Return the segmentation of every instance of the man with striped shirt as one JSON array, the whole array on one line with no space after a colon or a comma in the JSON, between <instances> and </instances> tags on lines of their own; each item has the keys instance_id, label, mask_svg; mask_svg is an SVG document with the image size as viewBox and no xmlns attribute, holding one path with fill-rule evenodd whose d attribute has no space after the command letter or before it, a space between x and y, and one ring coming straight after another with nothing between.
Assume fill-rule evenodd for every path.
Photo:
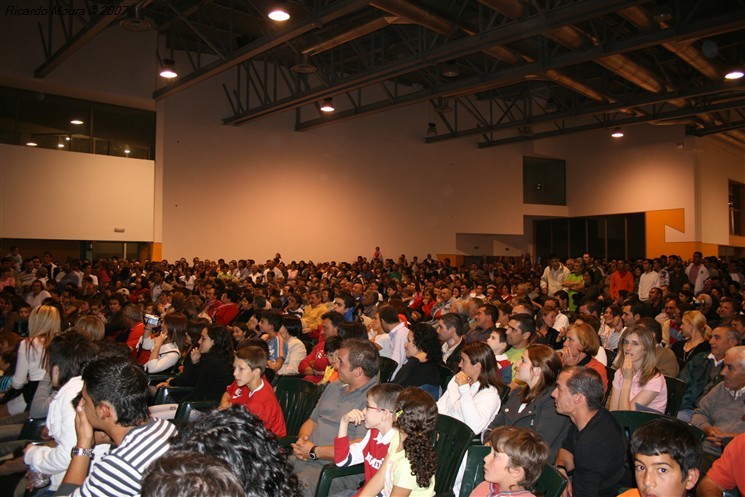
<instances>
[{"instance_id":1,"label":"man with striped shirt","mask_svg":"<svg viewBox=\"0 0 745 497\"><path fill-rule=\"evenodd\" d=\"M76 409L76 421L77 445L73 449L71 462L64 479L56 495L91 496L132 496L140 494L142 476L147 467L167 451L170 445L170 440L176 433L175 427L167 421L149 417L147 406L147 377L141 368L127 358L112 357L94 361L83 372L84 385L81 399ZM98 461L92 461L93 447L97 439L103 443L104 439L116 447Z\"/></svg>"}]
</instances>

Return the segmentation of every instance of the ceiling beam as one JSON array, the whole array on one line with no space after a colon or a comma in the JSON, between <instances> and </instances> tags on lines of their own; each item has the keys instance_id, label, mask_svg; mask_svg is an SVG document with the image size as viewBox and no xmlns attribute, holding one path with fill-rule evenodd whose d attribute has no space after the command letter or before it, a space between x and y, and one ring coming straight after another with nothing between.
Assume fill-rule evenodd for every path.
<instances>
[{"instance_id":1,"label":"ceiling beam","mask_svg":"<svg viewBox=\"0 0 745 497\"><path fill-rule=\"evenodd\" d=\"M123 14L113 12L119 12L116 7L130 7L140 0L122 0L116 4L106 7L108 14L97 16L94 22L81 30L77 33L34 71L35 78L44 78L68 59L105 29L115 20ZM47 15L55 15L51 13Z\"/></svg>"},{"instance_id":2,"label":"ceiling beam","mask_svg":"<svg viewBox=\"0 0 745 497\"><path fill-rule=\"evenodd\" d=\"M458 39L443 46L376 68L345 78L333 85L314 88L240 114L223 119L223 123L233 125L239 124L313 103L322 98L330 97L390 79L480 51L489 46L504 44L539 35L545 30L571 23L580 22L613 12L623 7L645 2L647 0L605 0L601 2L589 2L569 4L550 12L545 16L534 16L525 20L508 24L465 38ZM535 67L531 72L539 70L538 64L527 64Z\"/></svg>"},{"instance_id":3,"label":"ceiling beam","mask_svg":"<svg viewBox=\"0 0 745 497\"><path fill-rule=\"evenodd\" d=\"M745 98L718 104L701 104L683 109L678 109L653 115L631 117L613 120L611 124L600 122L557 129L547 131L488 141L478 143L478 148L486 148L532 140L542 139L598 129L639 124L655 121L688 117L703 113L731 109L745 106Z\"/></svg>"},{"instance_id":4,"label":"ceiling beam","mask_svg":"<svg viewBox=\"0 0 745 497\"><path fill-rule=\"evenodd\" d=\"M333 4L319 13L317 17L312 16L289 26L272 35L257 40L239 49L225 60L217 60L181 78L177 81L157 90L153 94L154 99L159 100L171 96L217 75L241 63L251 59L283 44L301 35L318 28L341 17L355 12L365 7L369 3L361 0L341 0Z\"/></svg>"}]
</instances>

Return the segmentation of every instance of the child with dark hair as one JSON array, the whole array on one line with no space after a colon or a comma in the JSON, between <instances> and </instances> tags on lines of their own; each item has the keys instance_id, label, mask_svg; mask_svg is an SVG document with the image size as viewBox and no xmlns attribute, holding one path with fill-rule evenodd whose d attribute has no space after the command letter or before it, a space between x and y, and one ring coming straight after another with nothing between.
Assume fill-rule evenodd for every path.
<instances>
[{"instance_id":1,"label":"child with dark hair","mask_svg":"<svg viewBox=\"0 0 745 497\"><path fill-rule=\"evenodd\" d=\"M234 382L228 386L222 397L219 408L223 410L234 404L241 405L259 417L264 423L265 427L279 437L286 437L286 425L282 411L272 387L264 376L267 365L267 354L262 348L254 346L243 346L237 350L233 365Z\"/></svg>"},{"instance_id":2,"label":"child with dark hair","mask_svg":"<svg viewBox=\"0 0 745 497\"><path fill-rule=\"evenodd\" d=\"M144 477L141 493L142 497L202 497L206 495L218 495L222 497L245 497L246 493L238 476L233 474L225 463L215 457L187 451L173 451L154 461L148 469Z\"/></svg>"},{"instance_id":3,"label":"child with dark hair","mask_svg":"<svg viewBox=\"0 0 745 497\"><path fill-rule=\"evenodd\" d=\"M365 482L369 481L379 469L387 453L390 442L396 431L393 427L397 399L402 389L400 385L389 383L376 385L367 392L367 404L363 410L354 409L343 415L339 427L338 435L334 441L334 461L337 466L344 467L364 463ZM350 422L356 425L363 423L368 430L361 442L350 444L348 434L348 426Z\"/></svg>"},{"instance_id":4,"label":"child with dark hair","mask_svg":"<svg viewBox=\"0 0 745 497\"><path fill-rule=\"evenodd\" d=\"M387 454L379 470L360 492L360 496L379 495L383 497L394 495L405 495L408 490L409 497L432 497L434 493L434 476L437 468L436 453L431 441L437 423L438 413L437 406L431 395L416 387L407 387L400 393L397 400L394 425L398 430L391 440Z\"/></svg>"},{"instance_id":5,"label":"child with dark hair","mask_svg":"<svg viewBox=\"0 0 745 497\"><path fill-rule=\"evenodd\" d=\"M327 339L324 343L324 352L326 355L328 361L328 365L325 370L323 377L319 383L321 386L338 380L338 354L343 340L338 335Z\"/></svg>"},{"instance_id":6,"label":"child with dark hair","mask_svg":"<svg viewBox=\"0 0 745 497\"><path fill-rule=\"evenodd\" d=\"M474 489L469 497L535 497L531 491L532 487L538 479L548 458L549 449L538 433L530 429L511 426L501 426L492 431L490 437L491 451L484 460L484 475L485 481Z\"/></svg>"},{"instance_id":7,"label":"child with dark hair","mask_svg":"<svg viewBox=\"0 0 745 497\"><path fill-rule=\"evenodd\" d=\"M685 497L696 485L700 475L701 443L686 424L676 419L660 418L644 424L635 431L630 441L630 450L634 460L633 466L637 487L621 494L622 497L656 496L663 497Z\"/></svg>"}]
</instances>

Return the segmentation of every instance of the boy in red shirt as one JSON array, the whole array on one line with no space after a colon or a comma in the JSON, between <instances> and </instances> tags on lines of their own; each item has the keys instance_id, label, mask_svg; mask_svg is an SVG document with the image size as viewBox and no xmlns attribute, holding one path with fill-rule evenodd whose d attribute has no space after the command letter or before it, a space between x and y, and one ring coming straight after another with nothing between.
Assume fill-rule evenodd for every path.
<instances>
[{"instance_id":1,"label":"boy in red shirt","mask_svg":"<svg viewBox=\"0 0 745 497\"><path fill-rule=\"evenodd\" d=\"M377 385L371 388L367 395L367 405L363 411L355 409L343 415L341 419L338 435L334 442L334 461L337 466L344 467L364 462L364 480L366 484L378 470L386 456L390 442L395 432L394 426L396 401L402 387L396 384L387 383ZM368 430L364 438L359 442L351 444L347 435L349 422L358 425L363 422Z\"/></svg>"},{"instance_id":2,"label":"boy in red shirt","mask_svg":"<svg viewBox=\"0 0 745 497\"><path fill-rule=\"evenodd\" d=\"M271 431L278 437L286 437L286 427L284 417L273 389L264 376L264 372L267 366L268 357L264 350L255 346L243 346L238 349L234 361L234 376L235 380L227 389L221 400L219 409L226 409L232 404L239 404L243 406L262 420L266 428Z\"/></svg>"}]
</instances>

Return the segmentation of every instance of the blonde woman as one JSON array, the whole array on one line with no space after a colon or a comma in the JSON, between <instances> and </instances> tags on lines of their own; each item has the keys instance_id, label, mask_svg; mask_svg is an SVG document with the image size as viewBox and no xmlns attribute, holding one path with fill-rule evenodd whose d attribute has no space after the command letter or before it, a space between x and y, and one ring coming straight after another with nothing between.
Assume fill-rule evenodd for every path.
<instances>
[{"instance_id":1,"label":"blonde woman","mask_svg":"<svg viewBox=\"0 0 745 497\"><path fill-rule=\"evenodd\" d=\"M705 316L697 310L684 312L681 323L681 331L685 340L676 342L670 347L677 359L681 371L692 357L699 353L704 353L708 354L711 350L709 340L711 337L711 329L707 324Z\"/></svg>"},{"instance_id":2,"label":"blonde woman","mask_svg":"<svg viewBox=\"0 0 745 497\"><path fill-rule=\"evenodd\" d=\"M61 322L58 310L54 306L42 305L33 309L29 317L29 336L20 343L18 352L16 368L11 385L11 389L3 400L4 403L0 404L0 417L5 417L22 412L30 405L39 382L45 377L47 359L46 348L53 338L60 334ZM22 392L24 402L15 401L14 397L19 397L18 392Z\"/></svg>"},{"instance_id":3,"label":"blonde woman","mask_svg":"<svg viewBox=\"0 0 745 497\"><path fill-rule=\"evenodd\" d=\"M105 334L105 325L102 319L95 315L86 315L88 316L83 316L77 319L74 327L90 341L95 341L103 339Z\"/></svg>"},{"instance_id":4,"label":"blonde woman","mask_svg":"<svg viewBox=\"0 0 745 497\"><path fill-rule=\"evenodd\" d=\"M615 361L614 365L617 370L615 374L609 407L610 411L619 410L638 410L664 412L667 404L667 389L665 379L661 372L656 368L656 342L653 332L641 326L634 325L626 329L623 333L620 340L620 349Z\"/></svg>"}]
</instances>

